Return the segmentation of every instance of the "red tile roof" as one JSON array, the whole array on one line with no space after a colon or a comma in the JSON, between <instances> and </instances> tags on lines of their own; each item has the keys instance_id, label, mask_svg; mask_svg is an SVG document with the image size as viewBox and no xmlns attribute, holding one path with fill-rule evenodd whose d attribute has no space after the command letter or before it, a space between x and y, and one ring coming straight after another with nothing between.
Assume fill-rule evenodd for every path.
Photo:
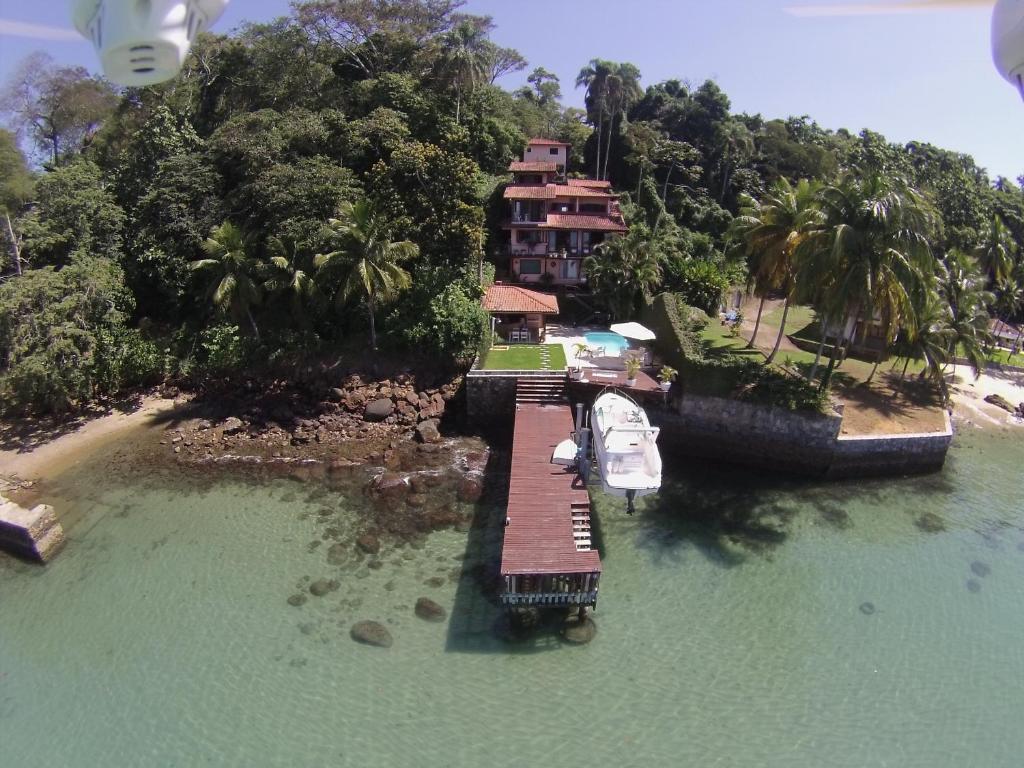
<instances>
[{"instance_id":1,"label":"red tile roof","mask_svg":"<svg viewBox=\"0 0 1024 768\"><path fill-rule=\"evenodd\" d=\"M611 188L611 182L606 180L582 179L568 179L567 184L570 186L574 186L596 188Z\"/></svg>"},{"instance_id":2,"label":"red tile roof","mask_svg":"<svg viewBox=\"0 0 1024 768\"><path fill-rule=\"evenodd\" d=\"M556 195L555 185L552 184L548 185L508 185L505 189L503 195L504 199L554 199Z\"/></svg>"},{"instance_id":3,"label":"red tile roof","mask_svg":"<svg viewBox=\"0 0 1024 768\"><path fill-rule=\"evenodd\" d=\"M584 230L614 232L627 232L627 227L607 216L582 214L558 214L552 213L547 216L546 224L541 225L549 229Z\"/></svg>"},{"instance_id":4,"label":"red tile roof","mask_svg":"<svg viewBox=\"0 0 1024 768\"><path fill-rule=\"evenodd\" d=\"M596 189L586 187L571 185L556 185L556 194L559 196L578 197L601 198L613 197L610 193Z\"/></svg>"},{"instance_id":5,"label":"red tile roof","mask_svg":"<svg viewBox=\"0 0 1024 768\"><path fill-rule=\"evenodd\" d=\"M532 138L528 141L528 145L537 146L563 146L567 147L572 145L567 143L543 138Z\"/></svg>"},{"instance_id":6,"label":"red tile roof","mask_svg":"<svg viewBox=\"0 0 1024 768\"><path fill-rule=\"evenodd\" d=\"M558 314L559 310L557 298L552 295L530 290L519 286L495 284L489 287L486 291L481 303L486 311L494 313L507 313Z\"/></svg>"},{"instance_id":7,"label":"red tile roof","mask_svg":"<svg viewBox=\"0 0 1024 768\"><path fill-rule=\"evenodd\" d=\"M514 173L519 172L538 172L542 173L547 172L553 173L557 171L557 164L552 162L542 161L535 161L525 162L515 161L510 164L509 170Z\"/></svg>"},{"instance_id":8,"label":"red tile roof","mask_svg":"<svg viewBox=\"0 0 1024 768\"><path fill-rule=\"evenodd\" d=\"M504 532L500 571L502 575L521 574L543 574L598 573L602 570L598 550L577 551L573 531L572 517L574 505L589 512L589 497L585 487L575 483L576 475L564 467L551 464L550 459L555 446L574 430L572 411L568 406L519 404L516 413L506 524Z\"/></svg>"}]
</instances>

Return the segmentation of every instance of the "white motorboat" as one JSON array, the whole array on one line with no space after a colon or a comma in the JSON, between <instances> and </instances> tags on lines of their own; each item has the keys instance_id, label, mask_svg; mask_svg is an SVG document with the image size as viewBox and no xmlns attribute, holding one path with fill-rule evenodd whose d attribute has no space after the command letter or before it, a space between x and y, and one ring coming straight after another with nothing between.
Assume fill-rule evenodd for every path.
<instances>
[{"instance_id":1,"label":"white motorboat","mask_svg":"<svg viewBox=\"0 0 1024 768\"><path fill-rule=\"evenodd\" d=\"M660 429L651 425L644 410L632 399L617 392L605 392L596 399L591 409L591 427L595 452L603 488L607 493L627 498L629 504L628 511L632 514L634 498L658 491L661 485L662 463L656 442Z\"/></svg>"}]
</instances>

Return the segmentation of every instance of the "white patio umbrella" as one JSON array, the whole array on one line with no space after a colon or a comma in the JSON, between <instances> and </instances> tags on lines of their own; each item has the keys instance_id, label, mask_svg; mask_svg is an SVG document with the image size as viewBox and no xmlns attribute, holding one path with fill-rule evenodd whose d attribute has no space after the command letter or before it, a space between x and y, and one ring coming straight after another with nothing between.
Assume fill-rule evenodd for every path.
<instances>
[{"instance_id":1,"label":"white patio umbrella","mask_svg":"<svg viewBox=\"0 0 1024 768\"><path fill-rule=\"evenodd\" d=\"M639 323L635 322L612 324L610 330L626 338L639 341L650 341L656 339L656 334L652 331Z\"/></svg>"}]
</instances>

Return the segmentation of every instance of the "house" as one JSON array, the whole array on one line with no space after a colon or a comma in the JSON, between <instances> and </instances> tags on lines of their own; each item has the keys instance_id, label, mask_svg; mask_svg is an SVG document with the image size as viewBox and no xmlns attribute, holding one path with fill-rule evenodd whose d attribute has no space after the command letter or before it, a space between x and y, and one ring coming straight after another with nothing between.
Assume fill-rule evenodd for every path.
<instances>
[{"instance_id":1,"label":"house","mask_svg":"<svg viewBox=\"0 0 1024 768\"><path fill-rule=\"evenodd\" d=\"M559 309L557 297L520 286L497 283L487 288L481 303L483 308L491 315L491 329L502 339L513 342L540 342L544 340L547 315L558 315Z\"/></svg>"},{"instance_id":2,"label":"house","mask_svg":"<svg viewBox=\"0 0 1024 768\"><path fill-rule=\"evenodd\" d=\"M530 139L523 155L523 161L512 162L509 169L514 179L504 190L508 216L502 227L505 235L500 257L515 282L578 286L587 282L582 263L607 236L627 232L617 197L610 189L610 182L587 179L566 179L565 172L570 144L544 139Z\"/></svg>"}]
</instances>

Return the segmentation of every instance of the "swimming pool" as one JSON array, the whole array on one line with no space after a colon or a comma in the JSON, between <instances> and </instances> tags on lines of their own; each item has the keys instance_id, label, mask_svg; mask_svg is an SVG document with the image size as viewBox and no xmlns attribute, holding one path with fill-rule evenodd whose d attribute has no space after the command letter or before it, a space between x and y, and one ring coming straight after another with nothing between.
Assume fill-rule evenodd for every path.
<instances>
[{"instance_id":1,"label":"swimming pool","mask_svg":"<svg viewBox=\"0 0 1024 768\"><path fill-rule=\"evenodd\" d=\"M609 331L602 331L600 332L592 332L585 334L586 343L592 348L599 347L604 347L606 356L621 356L622 352L629 347L629 343L626 338L617 333Z\"/></svg>"}]
</instances>

